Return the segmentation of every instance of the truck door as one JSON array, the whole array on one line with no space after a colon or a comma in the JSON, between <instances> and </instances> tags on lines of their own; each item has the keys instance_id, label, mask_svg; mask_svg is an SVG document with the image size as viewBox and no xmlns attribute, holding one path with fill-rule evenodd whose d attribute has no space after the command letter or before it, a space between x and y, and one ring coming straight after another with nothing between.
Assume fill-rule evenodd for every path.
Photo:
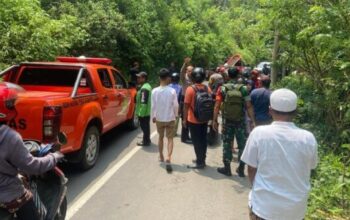
<instances>
[{"instance_id":1,"label":"truck door","mask_svg":"<svg viewBox=\"0 0 350 220\"><path fill-rule=\"evenodd\" d=\"M103 113L103 118L104 130L108 130L114 127L117 122L117 117L116 113L118 110L119 100L118 102L114 87L107 68L102 68L97 70L100 80L103 89L102 90L100 94L101 105Z\"/></svg>"},{"instance_id":2,"label":"truck door","mask_svg":"<svg viewBox=\"0 0 350 220\"><path fill-rule=\"evenodd\" d=\"M131 96L127 88L127 84L125 80L117 70L113 69L112 68L112 73L114 81L114 87L116 90L117 99L119 104L118 112L117 113L117 117L118 123L121 123L127 120L127 118L129 107L131 103Z\"/></svg>"}]
</instances>

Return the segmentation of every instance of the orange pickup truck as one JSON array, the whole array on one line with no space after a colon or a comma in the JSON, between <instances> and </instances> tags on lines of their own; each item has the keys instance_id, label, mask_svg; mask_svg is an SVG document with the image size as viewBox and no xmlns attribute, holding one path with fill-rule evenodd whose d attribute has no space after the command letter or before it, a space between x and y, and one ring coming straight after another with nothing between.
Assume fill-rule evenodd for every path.
<instances>
[{"instance_id":1,"label":"orange pickup truck","mask_svg":"<svg viewBox=\"0 0 350 220\"><path fill-rule=\"evenodd\" d=\"M132 129L138 128L138 118L134 115L136 89L129 87L127 82L118 70L111 66L111 60L106 58L64 57L58 57L56 62L28 62L13 66L0 73L3 80L22 86L26 91L19 94L16 106L18 113L16 118L7 124L19 132L24 139L35 139L45 142L51 142L56 138L59 131L67 133L68 143L62 147L62 153L66 154L69 161L78 163L84 169L88 169L94 166L99 155L100 141L100 135L125 122Z\"/></svg>"}]
</instances>

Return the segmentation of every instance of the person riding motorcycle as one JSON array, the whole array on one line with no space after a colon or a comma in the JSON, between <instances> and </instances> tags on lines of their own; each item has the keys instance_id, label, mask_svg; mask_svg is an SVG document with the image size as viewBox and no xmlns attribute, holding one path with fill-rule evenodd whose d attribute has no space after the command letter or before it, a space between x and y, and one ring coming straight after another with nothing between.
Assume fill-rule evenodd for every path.
<instances>
[{"instance_id":1,"label":"person riding motorcycle","mask_svg":"<svg viewBox=\"0 0 350 220\"><path fill-rule=\"evenodd\" d=\"M35 220L40 219L39 214L33 199L33 195L28 186L26 186L25 181L20 177L19 173L23 173L29 175L35 175L45 173L45 172L54 168L57 162L63 158L63 154L59 152L50 153L44 157L39 158L33 157L25 146L21 137L17 132L5 124L15 119L17 114L15 106L18 92L24 91L23 89L15 84L7 83L0 83L0 167L0 208L5 209L11 213L15 213L18 220Z\"/></svg>"}]
</instances>

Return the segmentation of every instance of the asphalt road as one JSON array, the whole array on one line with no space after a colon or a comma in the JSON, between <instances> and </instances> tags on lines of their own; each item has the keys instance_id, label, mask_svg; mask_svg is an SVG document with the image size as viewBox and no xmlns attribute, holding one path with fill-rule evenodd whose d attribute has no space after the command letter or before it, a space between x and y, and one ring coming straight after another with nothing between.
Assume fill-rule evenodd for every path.
<instances>
[{"instance_id":1,"label":"asphalt road","mask_svg":"<svg viewBox=\"0 0 350 220\"><path fill-rule=\"evenodd\" d=\"M156 144L158 137L154 131L152 137L153 146L147 147L137 147L136 143L141 137L140 130L130 132L121 127L113 130L102 137L99 161L94 168L86 172L82 172L74 167L65 167L64 171L69 179L68 190L68 208L67 219L78 220L90 220L98 219L103 220L114 219L150 219L154 220L179 219L183 220L190 219L221 219L244 220L248 219L247 201L249 186L247 178L240 178L235 174L231 177L226 177L216 172L216 167L221 166L222 156L222 146L209 147L207 157L207 167L203 170L192 170L187 168L194 156L193 146L181 143L179 137L175 138L173 158L173 167L174 171L170 174L166 173L164 164L158 162L158 150ZM231 169L235 170L237 163L233 161ZM153 124L151 130L155 130Z\"/></svg>"}]
</instances>

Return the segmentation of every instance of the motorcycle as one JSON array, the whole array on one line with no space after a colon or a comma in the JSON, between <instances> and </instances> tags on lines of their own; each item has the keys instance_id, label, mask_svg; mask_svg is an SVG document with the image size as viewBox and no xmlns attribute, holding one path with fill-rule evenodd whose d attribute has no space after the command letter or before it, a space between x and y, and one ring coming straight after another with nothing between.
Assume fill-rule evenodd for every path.
<instances>
[{"instance_id":1,"label":"motorcycle","mask_svg":"<svg viewBox=\"0 0 350 220\"><path fill-rule=\"evenodd\" d=\"M64 220L66 215L67 209L67 200L66 196L67 190L67 184L68 180L65 176L63 172L56 166L51 170L41 175L35 176L28 176L24 174L19 174L21 179L25 179L29 185L29 187L33 194L33 198L41 217L41 219L46 220ZM43 144L38 141L34 140L25 140L24 143L25 146L33 156L38 157L42 157L46 155L51 152L59 151L61 146L67 143L67 136L63 133L58 134L58 142L56 143ZM16 218L15 214L11 214L6 210L0 208L0 220L15 220Z\"/></svg>"}]
</instances>

